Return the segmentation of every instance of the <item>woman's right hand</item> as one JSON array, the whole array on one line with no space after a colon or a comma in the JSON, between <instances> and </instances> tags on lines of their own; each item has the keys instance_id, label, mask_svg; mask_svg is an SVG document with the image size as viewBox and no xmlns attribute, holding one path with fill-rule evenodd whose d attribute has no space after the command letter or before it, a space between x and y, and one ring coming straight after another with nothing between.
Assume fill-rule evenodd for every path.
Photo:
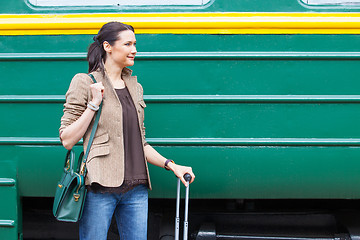
<instances>
[{"instance_id":1,"label":"woman's right hand","mask_svg":"<svg viewBox=\"0 0 360 240\"><path fill-rule=\"evenodd\" d=\"M103 98L104 91L104 87L101 81L97 83L91 84L90 87L92 95L93 98L92 98L91 102L97 105L98 107L101 103Z\"/></svg>"}]
</instances>

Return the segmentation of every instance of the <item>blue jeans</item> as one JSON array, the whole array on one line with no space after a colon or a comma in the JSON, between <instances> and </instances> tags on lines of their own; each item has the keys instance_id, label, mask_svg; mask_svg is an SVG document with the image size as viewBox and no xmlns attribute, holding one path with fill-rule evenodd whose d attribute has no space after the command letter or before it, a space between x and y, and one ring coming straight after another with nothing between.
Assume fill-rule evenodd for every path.
<instances>
[{"instance_id":1,"label":"blue jeans","mask_svg":"<svg viewBox=\"0 0 360 240\"><path fill-rule=\"evenodd\" d=\"M121 240L147 240L147 225L148 203L148 191L146 185L140 185L123 194L101 193L88 192L85 201L82 218L79 223L79 230L80 240L106 240L109 227L110 227L112 216L115 215L116 220L120 237Z\"/></svg>"}]
</instances>

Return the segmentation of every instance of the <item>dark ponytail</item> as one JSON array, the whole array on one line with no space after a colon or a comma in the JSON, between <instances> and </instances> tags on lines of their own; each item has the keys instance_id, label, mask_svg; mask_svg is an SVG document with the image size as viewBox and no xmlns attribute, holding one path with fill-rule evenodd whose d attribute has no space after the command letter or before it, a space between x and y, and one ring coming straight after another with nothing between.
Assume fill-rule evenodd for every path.
<instances>
[{"instance_id":1,"label":"dark ponytail","mask_svg":"<svg viewBox=\"0 0 360 240\"><path fill-rule=\"evenodd\" d=\"M104 75L104 68L102 60L105 62L106 60L106 52L103 47L103 42L106 41L112 46L119 37L120 32L128 30L134 32L134 28L131 26L123 23L117 22L109 22L102 26L97 35L93 37L94 42L90 45L88 49L87 60L89 64L88 72L90 73L99 69Z\"/></svg>"}]
</instances>

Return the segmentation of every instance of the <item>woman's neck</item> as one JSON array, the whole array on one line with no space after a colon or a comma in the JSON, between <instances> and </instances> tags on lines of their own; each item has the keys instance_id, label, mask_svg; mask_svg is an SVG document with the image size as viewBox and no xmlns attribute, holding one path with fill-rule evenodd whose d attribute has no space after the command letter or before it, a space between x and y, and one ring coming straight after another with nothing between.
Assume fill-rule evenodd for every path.
<instances>
[{"instance_id":1,"label":"woman's neck","mask_svg":"<svg viewBox=\"0 0 360 240\"><path fill-rule=\"evenodd\" d=\"M115 88L124 88L125 86L125 84L121 76L121 75L123 68L121 68L117 66L109 61L106 61L105 64L105 69L109 79L114 87Z\"/></svg>"}]
</instances>

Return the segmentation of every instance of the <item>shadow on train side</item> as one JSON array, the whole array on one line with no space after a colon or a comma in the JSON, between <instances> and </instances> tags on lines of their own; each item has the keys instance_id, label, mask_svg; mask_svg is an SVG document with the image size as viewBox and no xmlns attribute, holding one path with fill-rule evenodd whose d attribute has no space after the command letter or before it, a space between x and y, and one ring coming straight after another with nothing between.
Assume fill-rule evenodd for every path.
<instances>
[{"instance_id":1,"label":"shadow on train side","mask_svg":"<svg viewBox=\"0 0 360 240\"><path fill-rule=\"evenodd\" d=\"M228 200L205 200L191 199L190 203L189 224L189 240L245 239L279 239L292 240L297 239L305 240L309 239L328 240L345 240L352 239L359 234L358 222L360 218L359 200ZM24 222L23 228L24 240L57 240L78 239L78 224L59 222L54 219L51 212L53 198L24 198L23 218ZM149 217L148 240L174 240L175 201L170 199L149 199ZM108 233L108 240L120 239L114 218Z\"/></svg>"}]
</instances>

